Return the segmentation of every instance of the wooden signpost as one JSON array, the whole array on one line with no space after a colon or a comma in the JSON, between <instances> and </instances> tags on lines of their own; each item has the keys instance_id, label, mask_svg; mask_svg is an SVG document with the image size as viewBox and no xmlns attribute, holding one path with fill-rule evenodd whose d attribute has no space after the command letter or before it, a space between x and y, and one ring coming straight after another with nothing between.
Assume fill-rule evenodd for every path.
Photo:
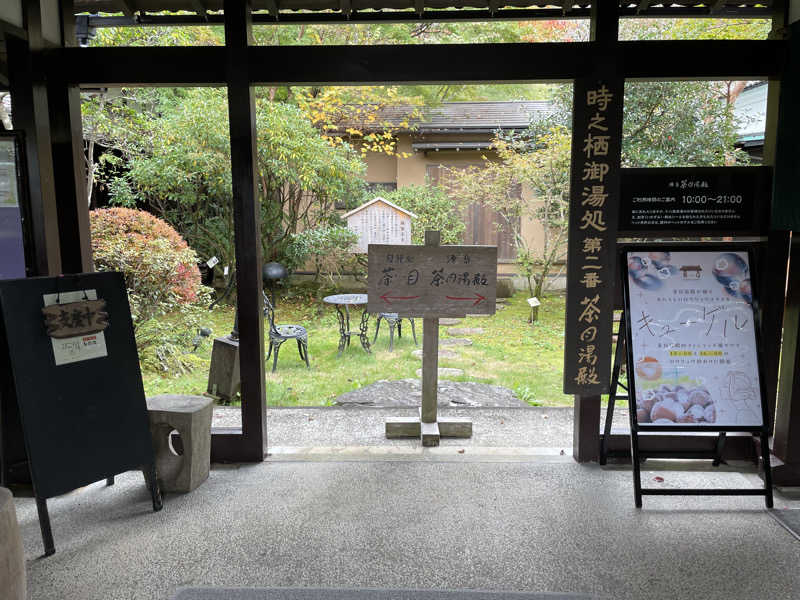
<instances>
[{"instance_id":1,"label":"wooden signpost","mask_svg":"<svg viewBox=\"0 0 800 600\"><path fill-rule=\"evenodd\" d=\"M370 244L368 251L368 312L373 313L395 313L402 316L423 318L422 404L419 417L393 418L386 421L386 436L390 438L413 437L421 438L423 446L437 446L441 437L471 438L473 424L467 419L437 419L439 317L462 317L468 314L494 314L496 307L497 248L492 246L440 246L440 231L425 231L425 246L383 245Z\"/></svg>"}]
</instances>

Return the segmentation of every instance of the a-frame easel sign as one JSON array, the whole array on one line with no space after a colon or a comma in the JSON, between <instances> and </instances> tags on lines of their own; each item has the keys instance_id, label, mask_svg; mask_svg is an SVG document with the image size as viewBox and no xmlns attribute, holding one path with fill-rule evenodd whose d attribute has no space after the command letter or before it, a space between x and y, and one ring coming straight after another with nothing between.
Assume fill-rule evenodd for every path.
<instances>
[{"instance_id":1,"label":"a-frame easel sign","mask_svg":"<svg viewBox=\"0 0 800 600\"><path fill-rule=\"evenodd\" d=\"M112 484L114 475L131 470L143 469L155 511L160 510L162 503L155 473L155 464L145 399L126 288L122 274L108 272L53 277L45 277L0 281L0 411L0 472L5 480L19 461L27 462L37 506L46 556L55 552L46 500L103 479Z\"/></svg>"},{"instance_id":2,"label":"a-frame easel sign","mask_svg":"<svg viewBox=\"0 0 800 600\"><path fill-rule=\"evenodd\" d=\"M746 245L692 244L640 244L623 247L621 251L621 271L624 293L624 324L634 488L636 507L642 507L642 495L763 495L768 509L773 505L767 424L768 420L764 391L757 302L752 254ZM760 437L764 488L705 489L643 488L641 482L639 436L650 432L718 432L722 441L726 432L749 432ZM668 458L663 451L658 456Z\"/></svg>"}]
</instances>

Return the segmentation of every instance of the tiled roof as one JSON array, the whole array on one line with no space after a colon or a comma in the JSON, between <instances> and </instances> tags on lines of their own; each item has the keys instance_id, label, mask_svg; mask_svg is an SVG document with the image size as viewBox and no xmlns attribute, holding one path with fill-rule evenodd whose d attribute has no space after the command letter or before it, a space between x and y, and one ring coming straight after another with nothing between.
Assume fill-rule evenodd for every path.
<instances>
[{"instance_id":1,"label":"tiled roof","mask_svg":"<svg viewBox=\"0 0 800 600\"><path fill-rule=\"evenodd\" d=\"M408 118L415 108L405 105L387 106L378 111L376 128L383 128L385 123L402 130L413 130L422 133L431 133L444 130L450 132L454 130L462 130L466 133L473 131L493 131L497 129L526 129L533 120L544 118L552 109L550 103L545 101L510 101L506 102L462 102L444 103L435 107L416 108L416 112L421 115L416 118ZM355 127L370 129L361 123L343 123L340 128ZM407 123L413 127L405 127L403 123Z\"/></svg>"}]
</instances>

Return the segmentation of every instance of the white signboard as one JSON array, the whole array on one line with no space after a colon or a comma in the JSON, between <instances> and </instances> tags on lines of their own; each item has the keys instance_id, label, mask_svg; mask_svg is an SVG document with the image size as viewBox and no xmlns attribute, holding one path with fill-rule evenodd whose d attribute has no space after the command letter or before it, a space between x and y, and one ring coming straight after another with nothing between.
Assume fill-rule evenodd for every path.
<instances>
[{"instance_id":1,"label":"white signboard","mask_svg":"<svg viewBox=\"0 0 800 600\"><path fill-rule=\"evenodd\" d=\"M358 253L366 253L370 244L392 244L407 245L411 243L411 219L416 215L380 197L378 197L344 215L348 228L358 234L358 240L351 251Z\"/></svg>"},{"instance_id":2,"label":"white signboard","mask_svg":"<svg viewBox=\"0 0 800 600\"><path fill-rule=\"evenodd\" d=\"M748 253L715 250L675 252L632 251L627 253L630 334L637 410L636 415L638 425L712 426L717 427L738 426L757 427L762 425L762 411Z\"/></svg>"},{"instance_id":3,"label":"white signboard","mask_svg":"<svg viewBox=\"0 0 800 600\"><path fill-rule=\"evenodd\" d=\"M56 366L107 356L107 351L104 332L99 332L86 335L59 339L51 338L55 362ZM74 302L86 299L95 301L98 297L95 289L66 292L58 294L43 294L44 306Z\"/></svg>"}]
</instances>

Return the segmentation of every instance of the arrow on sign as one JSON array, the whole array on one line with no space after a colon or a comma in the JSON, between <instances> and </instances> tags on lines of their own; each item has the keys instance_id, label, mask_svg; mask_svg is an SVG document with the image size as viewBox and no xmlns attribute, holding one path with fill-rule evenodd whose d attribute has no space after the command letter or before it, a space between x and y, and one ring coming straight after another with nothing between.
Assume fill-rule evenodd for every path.
<instances>
[{"instance_id":1,"label":"arrow on sign","mask_svg":"<svg viewBox=\"0 0 800 600\"><path fill-rule=\"evenodd\" d=\"M389 296L387 293L379 297L385 302L390 305L392 300L410 300L419 298L421 296L401 297Z\"/></svg>"},{"instance_id":2,"label":"arrow on sign","mask_svg":"<svg viewBox=\"0 0 800 600\"><path fill-rule=\"evenodd\" d=\"M473 306L477 305L486 299L485 297L477 293L475 293L473 297L456 297L446 296L446 298L450 300L461 301L474 301Z\"/></svg>"}]
</instances>

